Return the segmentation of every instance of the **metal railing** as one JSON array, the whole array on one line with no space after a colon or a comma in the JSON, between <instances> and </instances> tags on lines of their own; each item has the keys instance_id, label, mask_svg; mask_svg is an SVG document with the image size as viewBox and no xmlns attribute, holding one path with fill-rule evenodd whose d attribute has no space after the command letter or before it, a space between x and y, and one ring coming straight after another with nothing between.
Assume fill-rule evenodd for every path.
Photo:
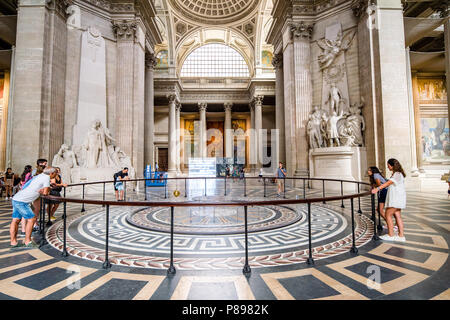
<instances>
[{"instance_id":1,"label":"metal railing","mask_svg":"<svg viewBox=\"0 0 450 320\"><path fill-rule=\"evenodd\" d=\"M114 181L106 181L75 184L66 187L82 186L82 195L81 199L66 197L66 188L64 188L62 197L46 195L40 198L63 202L63 245L62 256L67 257L69 254L67 250L67 203L78 203L82 205L81 212L85 212L85 204L105 206L106 222L105 257L103 265L104 269L112 267L109 258L109 215L111 206L166 207L170 207L170 265L167 271L169 275L175 274L176 270L173 263L174 257L173 239L174 235L174 211L176 207L192 207L239 206L244 208L245 259L243 274L249 274L251 270L248 260L248 223L247 210L249 206L284 205L307 204L308 230L308 242L309 254L306 262L310 265L314 264L312 249L311 222L311 203L321 203L341 200L341 207L345 209L344 200L350 200L350 204L352 232L352 244L350 252L354 254L358 253L355 236L354 199L358 198L358 213L362 214L360 198L371 195L371 219L374 224L374 233L372 238L375 242L379 239L377 232L381 229L381 220L380 215L378 211L378 227L376 217L375 196L370 190L361 192L360 187L362 185L371 187L368 183L348 180L314 178L304 177L287 177L283 178L271 177L263 177L264 191L264 197L267 197L266 186L266 179L282 179L284 183L283 199L234 201L210 201L206 200L201 202L183 201L147 201L147 190L146 181L151 180L162 180L160 179L136 179L124 181L126 190L126 183L144 181L145 189L145 200L125 201L117 201L105 200L105 186L109 183L114 183ZM286 181L294 181L303 180L303 199L286 199ZM85 186L103 184L102 200L85 199ZM224 180L224 195L227 196L226 177L181 177L179 178L163 178L168 181L185 180L185 197L187 197L187 180L205 179L205 196L207 179ZM322 197L306 198L306 187L312 181L322 181ZM45 201L41 201L40 216L40 231L42 235L40 247L47 244L45 236ZM340 183L340 196L326 196L325 181ZM344 195L344 183L357 184L357 193ZM259 179L259 177L243 177L244 197L247 197L247 180ZM167 182L164 193L167 199ZM51 224L49 213L48 224Z\"/></svg>"}]
</instances>

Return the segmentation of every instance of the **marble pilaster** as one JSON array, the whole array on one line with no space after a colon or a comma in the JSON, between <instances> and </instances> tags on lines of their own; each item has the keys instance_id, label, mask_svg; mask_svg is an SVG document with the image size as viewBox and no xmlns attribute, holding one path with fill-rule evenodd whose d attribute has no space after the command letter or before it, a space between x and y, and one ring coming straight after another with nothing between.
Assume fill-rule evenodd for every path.
<instances>
[{"instance_id":1,"label":"marble pilaster","mask_svg":"<svg viewBox=\"0 0 450 320\"><path fill-rule=\"evenodd\" d=\"M256 167L258 170L262 167L263 161L263 154L262 121L262 104L264 96L255 96L252 101L254 108L254 120L255 138L254 145L255 143L256 157Z\"/></svg>"},{"instance_id":2,"label":"marble pilaster","mask_svg":"<svg viewBox=\"0 0 450 320\"><path fill-rule=\"evenodd\" d=\"M113 29L117 38L117 65L116 116L115 133L117 145L128 155L131 155L133 150L133 93L134 47L134 41L137 24L134 20L129 21L123 20L117 22L113 22Z\"/></svg>"},{"instance_id":3,"label":"marble pilaster","mask_svg":"<svg viewBox=\"0 0 450 320\"><path fill-rule=\"evenodd\" d=\"M255 120L255 109L253 103L249 103L250 113L250 135L249 139L250 159L250 167L254 168L255 165L257 161L256 150L255 146L256 147Z\"/></svg>"},{"instance_id":4,"label":"marble pilaster","mask_svg":"<svg viewBox=\"0 0 450 320\"><path fill-rule=\"evenodd\" d=\"M284 94L283 71L283 57L282 52L274 56L272 63L275 67L276 79L276 92L275 121L275 127L278 131L278 140L277 142L278 150L276 153L279 159L275 159L275 162L281 161L285 164L286 159L285 140L285 128L284 105ZM278 163L274 164L278 166Z\"/></svg>"},{"instance_id":5,"label":"marble pilaster","mask_svg":"<svg viewBox=\"0 0 450 320\"><path fill-rule=\"evenodd\" d=\"M169 115L168 138L168 172L172 173L176 172L177 158L176 152L177 148L176 143L176 113L177 97L175 94L167 95L169 102L168 108L169 106Z\"/></svg>"},{"instance_id":6,"label":"marble pilaster","mask_svg":"<svg viewBox=\"0 0 450 320\"><path fill-rule=\"evenodd\" d=\"M206 127L207 129L206 122L206 115L207 103L198 103L199 112L200 116L200 144L199 142L200 148L200 157L205 158L203 157L207 157L207 132Z\"/></svg>"},{"instance_id":7,"label":"marble pilaster","mask_svg":"<svg viewBox=\"0 0 450 320\"><path fill-rule=\"evenodd\" d=\"M232 123L231 125L232 117L232 109L233 103L229 102L225 102L224 104L225 118L224 124L225 142L225 157L229 158L233 157L233 142Z\"/></svg>"},{"instance_id":8,"label":"marble pilaster","mask_svg":"<svg viewBox=\"0 0 450 320\"><path fill-rule=\"evenodd\" d=\"M154 106L154 68L156 65L156 56L152 53L148 53L145 57L146 66L145 71L145 130L145 145L144 162L146 165L149 164L154 168L155 163L154 154Z\"/></svg>"},{"instance_id":9,"label":"marble pilaster","mask_svg":"<svg viewBox=\"0 0 450 320\"><path fill-rule=\"evenodd\" d=\"M312 82L310 66L311 64L311 56L310 41L313 29L313 23L307 22L292 23L290 29L286 31L283 37L283 48L284 100L285 105L286 141L286 145L290 146L286 152L286 167L289 176L293 174L304 176L308 174L309 159L308 152L308 144L306 130L306 123L312 107Z\"/></svg>"},{"instance_id":10,"label":"marble pilaster","mask_svg":"<svg viewBox=\"0 0 450 320\"><path fill-rule=\"evenodd\" d=\"M181 139L180 134L181 132L180 127L181 129L180 123L180 119L181 103L179 102L178 101L175 108L176 112L176 166L177 172L181 173L181 154L180 156L181 150L181 145L180 143Z\"/></svg>"}]
</instances>

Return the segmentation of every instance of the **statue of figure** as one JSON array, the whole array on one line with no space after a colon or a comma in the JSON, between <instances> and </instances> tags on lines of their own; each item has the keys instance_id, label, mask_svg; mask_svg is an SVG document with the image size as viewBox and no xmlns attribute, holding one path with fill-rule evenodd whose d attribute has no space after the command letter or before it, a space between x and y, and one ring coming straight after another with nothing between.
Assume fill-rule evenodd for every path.
<instances>
[{"instance_id":1,"label":"statue of figure","mask_svg":"<svg viewBox=\"0 0 450 320\"><path fill-rule=\"evenodd\" d=\"M327 147L329 145L327 144L328 138L327 128L328 118L328 114L325 112L323 112L321 116L320 133L321 131L322 141L323 141L322 144L323 147Z\"/></svg>"},{"instance_id":2,"label":"statue of figure","mask_svg":"<svg viewBox=\"0 0 450 320\"><path fill-rule=\"evenodd\" d=\"M335 111L333 111L331 116L328 118L327 125L327 134L329 142L329 146L332 147L334 144L334 139L336 142L337 146L340 146L339 139L339 134L337 128L337 123L343 116L341 112L338 117Z\"/></svg>"},{"instance_id":3,"label":"statue of figure","mask_svg":"<svg viewBox=\"0 0 450 320\"><path fill-rule=\"evenodd\" d=\"M341 143L345 146L352 146L350 147L357 146L355 142L355 135L352 128L352 125L346 120L343 125L340 126L338 130L340 135Z\"/></svg>"},{"instance_id":4,"label":"statue of figure","mask_svg":"<svg viewBox=\"0 0 450 320\"><path fill-rule=\"evenodd\" d=\"M341 30L339 31L336 40L330 40L326 38L317 42L319 46L324 52L318 56L319 63L321 71L329 67L340 53L347 50L349 48L352 41L356 33L355 31L352 31L344 37Z\"/></svg>"},{"instance_id":5,"label":"statue of figure","mask_svg":"<svg viewBox=\"0 0 450 320\"><path fill-rule=\"evenodd\" d=\"M351 128L351 131L353 135L354 139L354 144L357 146L361 146L364 144L363 133L364 129L365 131L365 122L363 117L361 114L361 109L363 105L364 104L358 104L354 103L350 108L350 114L347 118L346 121Z\"/></svg>"},{"instance_id":6,"label":"statue of figure","mask_svg":"<svg viewBox=\"0 0 450 320\"><path fill-rule=\"evenodd\" d=\"M108 146L111 145L114 140L111 136L108 129L103 128L100 120L94 120L91 128L88 132L86 138L84 142L83 147L86 151L86 160L84 166L88 168L96 168L100 167L104 168L113 166L114 164L110 156Z\"/></svg>"},{"instance_id":7,"label":"statue of figure","mask_svg":"<svg viewBox=\"0 0 450 320\"><path fill-rule=\"evenodd\" d=\"M310 114L308 123L307 124L307 131L309 135L310 147L311 148L320 148L323 144L321 132L321 111L318 106L314 106L314 111Z\"/></svg>"},{"instance_id":8,"label":"statue of figure","mask_svg":"<svg viewBox=\"0 0 450 320\"><path fill-rule=\"evenodd\" d=\"M337 87L335 83L332 83L330 89L327 100L327 104L329 101L330 105L330 113L335 112L340 112L343 110L338 110L340 104L341 98L342 100L342 95L340 91Z\"/></svg>"},{"instance_id":9,"label":"statue of figure","mask_svg":"<svg viewBox=\"0 0 450 320\"><path fill-rule=\"evenodd\" d=\"M52 162L52 166L61 166L65 165L69 167L70 168L78 167L78 165L76 159L75 153L69 149L69 148L66 144L62 144L58 152L54 157Z\"/></svg>"}]
</instances>

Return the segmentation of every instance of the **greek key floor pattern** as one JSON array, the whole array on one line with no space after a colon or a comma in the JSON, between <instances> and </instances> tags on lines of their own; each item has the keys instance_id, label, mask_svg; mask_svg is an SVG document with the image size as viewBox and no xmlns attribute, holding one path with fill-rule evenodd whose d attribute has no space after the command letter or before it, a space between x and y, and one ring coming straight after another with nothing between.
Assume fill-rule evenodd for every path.
<instances>
[{"instance_id":1,"label":"greek key floor pattern","mask_svg":"<svg viewBox=\"0 0 450 320\"><path fill-rule=\"evenodd\" d=\"M140 300L195 299L199 300L218 299L359 299L450 299L450 262L448 257L450 238L450 204L444 191L440 193L408 192L407 207L402 214L404 218L406 242L372 241L373 224L370 218L370 198L361 198L361 215L356 213L360 203L355 200L355 234L358 253L349 252L352 245L350 201L344 201L345 209L340 208L341 201L313 205L313 266L304 262L308 256L307 229L304 206L293 208L303 216L295 223L271 230L258 231L249 234L249 262L252 269L251 275L247 277L242 274L243 258L243 234L209 235L176 234L174 239L176 275L167 276L169 242L167 233L141 229L129 224L126 219L130 212L120 208L112 208L110 214L110 259L113 264L110 269L103 269L105 231L104 210L86 205L86 212L80 213L80 205L69 205L67 243L70 256L61 257L62 224L59 218L47 231L48 244L38 249L11 251L9 247L9 227L11 219L11 202L0 201L0 299L93 300L101 299ZM292 189L286 192L287 198L303 195L302 190ZM261 196L261 187L247 190L249 196ZM321 190L308 190L307 196L321 195ZM266 197L274 199L277 190L271 190ZM34 240L40 240L37 233ZM59 208L57 216L62 215Z\"/></svg>"}]
</instances>

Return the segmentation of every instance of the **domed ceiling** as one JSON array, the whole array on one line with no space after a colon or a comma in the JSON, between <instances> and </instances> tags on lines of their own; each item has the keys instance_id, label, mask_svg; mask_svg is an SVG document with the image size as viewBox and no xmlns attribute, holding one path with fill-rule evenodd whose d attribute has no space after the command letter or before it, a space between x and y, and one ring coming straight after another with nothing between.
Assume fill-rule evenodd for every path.
<instances>
[{"instance_id":1,"label":"domed ceiling","mask_svg":"<svg viewBox=\"0 0 450 320\"><path fill-rule=\"evenodd\" d=\"M202 23L215 25L220 24L228 24L239 20L247 16L255 9L258 4L259 0L169 0L171 5L177 13L191 20Z\"/></svg>"}]
</instances>

